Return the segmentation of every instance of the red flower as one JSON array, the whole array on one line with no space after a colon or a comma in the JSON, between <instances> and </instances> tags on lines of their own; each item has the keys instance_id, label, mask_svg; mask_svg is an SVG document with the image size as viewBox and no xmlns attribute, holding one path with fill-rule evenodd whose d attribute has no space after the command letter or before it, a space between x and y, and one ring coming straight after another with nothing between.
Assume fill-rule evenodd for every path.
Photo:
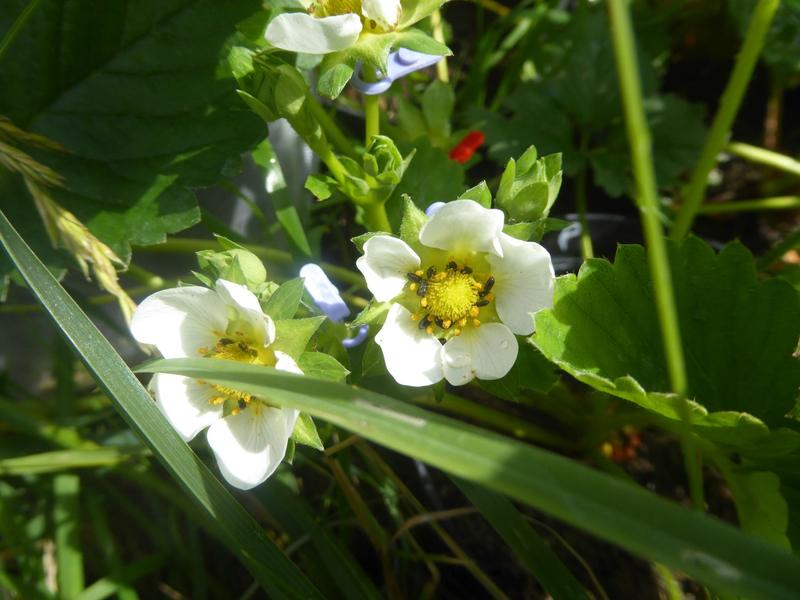
<instances>
[{"instance_id":1,"label":"red flower","mask_svg":"<svg viewBox=\"0 0 800 600\"><path fill-rule=\"evenodd\" d=\"M471 131L463 138L459 142L450 152L449 158L463 164L469 161L476 151L485 141L485 135L479 131Z\"/></svg>"}]
</instances>

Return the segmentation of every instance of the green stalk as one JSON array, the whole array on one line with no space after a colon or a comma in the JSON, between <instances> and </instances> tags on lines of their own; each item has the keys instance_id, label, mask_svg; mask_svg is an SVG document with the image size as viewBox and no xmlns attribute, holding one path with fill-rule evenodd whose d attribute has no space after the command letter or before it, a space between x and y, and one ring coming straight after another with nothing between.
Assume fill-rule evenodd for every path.
<instances>
[{"instance_id":1,"label":"green stalk","mask_svg":"<svg viewBox=\"0 0 800 600\"><path fill-rule=\"evenodd\" d=\"M333 152L327 142L323 142L321 145L318 143L317 153L322 161L328 168L333 176L340 184L344 183L344 180L346 172L345 168Z\"/></svg>"},{"instance_id":2,"label":"green stalk","mask_svg":"<svg viewBox=\"0 0 800 600\"><path fill-rule=\"evenodd\" d=\"M307 97L307 104L313 115L317 120L322 128L327 138L334 146L338 152L356 160L357 154L352 144L328 114L320 103L311 97Z\"/></svg>"},{"instance_id":3,"label":"green stalk","mask_svg":"<svg viewBox=\"0 0 800 600\"><path fill-rule=\"evenodd\" d=\"M751 200L744 200L721 203L707 204L700 207L699 213L704 214L718 214L727 213L750 212L768 210L787 210L800 208L800 196L779 196L770 198Z\"/></svg>"},{"instance_id":4,"label":"green stalk","mask_svg":"<svg viewBox=\"0 0 800 600\"><path fill-rule=\"evenodd\" d=\"M715 166L718 154L723 150L728 139L730 130L747 88L770 25L779 4L779 0L759 0L750 21L741 50L737 57L730 79L722 96L720 104L699 159L689 183L684 191L684 200L672 228L671 234L673 238L680 239L689 232L704 197L708 175Z\"/></svg>"},{"instance_id":5,"label":"green stalk","mask_svg":"<svg viewBox=\"0 0 800 600\"><path fill-rule=\"evenodd\" d=\"M730 142L726 149L730 153L750 161L784 171L790 174L800 176L800 162L791 157L769 150L739 142Z\"/></svg>"},{"instance_id":6,"label":"green stalk","mask_svg":"<svg viewBox=\"0 0 800 600\"><path fill-rule=\"evenodd\" d=\"M374 203L370 204L362 205L364 213L364 219L366 228L370 231L380 231L392 233L392 228L385 209L384 203Z\"/></svg>"},{"instance_id":7,"label":"green stalk","mask_svg":"<svg viewBox=\"0 0 800 600\"><path fill-rule=\"evenodd\" d=\"M369 146L371 139L380 133L380 116L379 99L378 95L368 95L364 94L364 106L366 126L365 137L365 146Z\"/></svg>"},{"instance_id":8,"label":"green stalk","mask_svg":"<svg viewBox=\"0 0 800 600\"><path fill-rule=\"evenodd\" d=\"M442 44L445 44L445 38L443 28L443 20L440 9L436 9L431 14L431 24L433 36L434 39ZM445 58L436 63L437 78L444 83L449 83L450 79L447 63L447 59Z\"/></svg>"},{"instance_id":9,"label":"green stalk","mask_svg":"<svg viewBox=\"0 0 800 600\"><path fill-rule=\"evenodd\" d=\"M209 240L188 238L172 238L161 244L135 247L137 252L162 253L192 253L214 247L214 242ZM248 244L245 248L266 261L282 264L291 264L295 261L290 252ZM328 274L341 281L361 288L365 285L362 277L350 270L330 263L320 262L319 264Z\"/></svg>"},{"instance_id":10,"label":"green stalk","mask_svg":"<svg viewBox=\"0 0 800 600\"><path fill-rule=\"evenodd\" d=\"M702 471L694 445L689 420L689 407L686 398L688 387L678 316L673 291L671 274L664 235L659 217L660 211L652 155L651 137L644 111L633 31L626 0L609 0L609 10L616 61L637 190L637 204L641 214L643 230L648 250L647 254L672 391L684 399L683 407L684 427L682 442L686 470L694 506L702 511L703 505Z\"/></svg>"},{"instance_id":11,"label":"green stalk","mask_svg":"<svg viewBox=\"0 0 800 600\"><path fill-rule=\"evenodd\" d=\"M584 261L594 257L592 240L587 215L588 210L587 191L588 164L580 172L577 177L576 184L576 206L581 230L580 237L580 241L582 257ZM582 156L586 154L588 143L588 136L583 134L580 147Z\"/></svg>"},{"instance_id":12,"label":"green stalk","mask_svg":"<svg viewBox=\"0 0 800 600\"><path fill-rule=\"evenodd\" d=\"M31 16L38 5L40 0L31 0L23 10L0 41L0 61Z\"/></svg>"},{"instance_id":13,"label":"green stalk","mask_svg":"<svg viewBox=\"0 0 800 600\"><path fill-rule=\"evenodd\" d=\"M768 268L774 263L778 261L788 252L800 246L800 230L796 230L777 243L758 259L757 264L759 270L764 270Z\"/></svg>"}]
</instances>

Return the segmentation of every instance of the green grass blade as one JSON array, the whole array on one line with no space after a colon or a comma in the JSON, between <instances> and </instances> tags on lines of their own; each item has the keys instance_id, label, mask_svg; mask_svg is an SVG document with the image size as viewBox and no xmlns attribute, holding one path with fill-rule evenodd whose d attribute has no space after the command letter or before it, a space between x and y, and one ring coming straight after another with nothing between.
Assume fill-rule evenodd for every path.
<instances>
[{"instance_id":1,"label":"green grass blade","mask_svg":"<svg viewBox=\"0 0 800 600\"><path fill-rule=\"evenodd\" d=\"M720 591L751 598L796 599L800 583L800 559L772 545L750 537L735 528L716 519L682 507L645 490L579 464L575 461L366 390L290 374L263 367L221 360L197 359L155 360L139 369L148 372L165 372L197 377L261 396L298 409L467 480L474 481L614 543L644 557L690 575Z\"/></svg>"},{"instance_id":2,"label":"green grass blade","mask_svg":"<svg viewBox=\"0 0 800 600\"><path fill-rule=\"evenodd\" d=\"M321 598L321 594L301 572L266 536L260 527L213 475L170 426L149 395L114 349L53 277L10 224L4 214L0 211L0 242L36 297L74 348L99 385L104 389L128 424L147 444L172 475L180 482L187 492L218 524L225 543L240 559L264 588L275 598Z\"/></svg>"},{"instance_id":3,"label":"green grass blade","mask_svg":"<svg viewBox=\"0 0 800 600\"><path fill-rule=\"evenodd\" d=\"M524 566L538 581L549 595L555 600L588 600L589 597L583 587L550 548L546 542L523 518L511 502L504 497L481 486L460 478L453 478L455 483L511 548Z\"/></svg>"},{"instance_id":4,"label":"green grass blade","mask_svg":"<svg viewBox=\"0 0 800 600\"><path fill-rule=\"evenodd\" d=\"M368 578L354 558L332 533L325 523L320 520L303 498L292 492L286 484L276 479L264 486L260 494L264 499L266 508L276 521L294 537L308 535L323 568L327 570L342 592L342 596L352 600L378 600L382 597L372 581Z\"/></svg>"},{"instance_id":5,"label":"green grass blade","mask_svg":"<svg viewBox=\"0 0 800 600\"><path fill-rule=\"evenodd\" d=\"M96 581L76 596L65 596L74 600L102 600L115 594L140 578L160 568L165 562L165 557L161 555L152 555L125 566L112 576L102 578Z\"/></svg>"},{"instance_id":6,"label":"green grass blade","mask_svg":"<svg viewBox=\"0 0 800 600\"><path fill-rule=\"evenodd\" d=\"M80 479L78 475L67 473L61 473L53 478L54 504L53 515L54 519L56 552L58 567L58 587L61 596L65 598L73 598L80 594L84 587L83 556L80 541Z\"/></svg>"}]
</instances>

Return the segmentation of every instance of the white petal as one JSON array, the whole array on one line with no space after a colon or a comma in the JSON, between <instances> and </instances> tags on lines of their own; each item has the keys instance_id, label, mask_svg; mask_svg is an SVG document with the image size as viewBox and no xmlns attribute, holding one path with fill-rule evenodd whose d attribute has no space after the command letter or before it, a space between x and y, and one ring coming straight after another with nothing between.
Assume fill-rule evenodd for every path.
<instances>
[{"instance_id":1,"label":"white petal","mask_svg":"<svg viewBox=\"0 0 800 600\"><path fill-rule=\"evenodd\" d=\"M263 482L275 471L285 455L288 440L293 430L299 411L292 409L280 409L253 404L239 413L223 418L214 423L208 430L207 439L216 457L219 468L228 483L240 489L249 489Z\"/></svg>"},{"instance_id":2,"label":"white petal","mask_svg":"<svg viewBox=\"0 0 800 600\"><path fill-rule=\"evenodd\" d=\"M275 369L296 374L303 375L303 372L294 360L294 359L287 354L280 351L275 351L276 362Z\"/></svg>"},{"instance_id":3,"label":"white petal","mask_svg":"<svg viewBox=\"0 0 800 600\"><path fill-rule=\"evenodd\" d=\"M155 396L157 404L172 426L186 442L191 440L203 429L215 422L222 417L223 408L221 404L213 405L209 401L218 394L210 385L199 383L196 379L170 374L155 374L152 379L149 386Z\"/></svg>"},{"instance_id":4,"label":"white petal","mask_svg":"<svg viewBox=\"0 0 800 600\"><path fill-rule=\"evenodd\" d=\"M266 30L265 35L266 40L274 46L288 51L312 54L325 54L335 52L352 46L357 40L362 28L360 16L352 13L321 18L315 18L303 12L281 14L271 21Z\"/></svg>"},{"instance_id":5,"label":"white petal","mask_svg":"<svg viewBox=\"0 0 800 600\"><path fill-rule=\"evenodd\" d=\"M190 357L197 357L200 348L211 348L224 333L227 323L225 304L213 290L197 286L187 286L159 291L144 300L138 307L132 318L130 328L134 337L141 343L155 345L165 358Z\"/></svg>"},{"instance_id":6,"label":"white petal","mask_svg":"<svg viewBox=\"0 0 800 600\"><path fill-rule=\"evenodd\" d=\"M461 335L450 339L442 348L442 360L444 375L451 385L463 385L475 378L486 380L498 379L506 375L516 360L518 352L518 344L512 332L505 325L498 323L488 323L476 328L464 329Z\"/></svg>"},{"instance_id":7,"label":"white petal","mask_svg":"<svg viewBox=\"0 0 800 600\"><path fill-rule=\"evenodd\" d=\"M420 242L427 246L458 253L471 251L486 252L502 256L499 240L504 224L504 216L501 210L485 208L473 200L456 200L445 204L422 226L419 236Z\"/></svg>"},{"instance_id":8,"label":"white petal","mask_svg":"<svg viewBox=\"0 0 800 600\"><path fill-rule=\"evenodd\" d=\"M383 327L375 337L375 341L381 348L388 371L398 383L410 386L426 386L440 381L443 376L441 364L441 344L436 338L419 329L418 322L412 320L410 312L399 304L394 304L390 309Z\"/></svg>"},{"instance_id":9,"label":"white petal","mask_svg":"<svg viewBox=\"0 0 800 600\"><path fill-rule=\"evenodd\" d=\"M362 0L361 5L361 12L366 18L374 20L382 27L387 29L391 29L395 27L399 20L401 9L401 0Z\"/></svg>"},{"instance_id":10,"label":"white petal","mask_svg":"<svg viewBox=\"0 0 800 600\"><path fill-rule=\"evenodd\" d=\"M263 342L266 347L274 341L276 335L274 322L269 316L264 314L259 302L255 295L248 289L242 285L220 279L216 281L215 290L225 304L235 309L240 317L246 321L259 342Z\"/></svg>"},{"instance_id":11,"label":"white petal","mask_svg":"<svg viewBox=\"0 0 800 600\"><path fill-rule=\"evenodd\" d=\"M515 334L528 335L534 332L534 323L531 313L553 306L554 282L555 276L551 258L547 250L537 243L522 241L502 233L500 240L503 250L503 258L490 256L489 260L492 274L495 278L494 292L496 309L499 317Z\"/></svg>"},{"instance_id":12,"label":"white petal","mask_svg":"<svg viewBox=\"0 0 800 600\"><path fill-rule=\"evenodd\" d=\"M363 246L364 254L356 262L357 267L365 277L367 285L377 301L382 302L390 300L402 292L404 285L408 282L407 273L415 271L420 266L420 260L417 254L404 242L400 239L384 235L377 235L370 238Z\"/></svg>"}]
</instances>

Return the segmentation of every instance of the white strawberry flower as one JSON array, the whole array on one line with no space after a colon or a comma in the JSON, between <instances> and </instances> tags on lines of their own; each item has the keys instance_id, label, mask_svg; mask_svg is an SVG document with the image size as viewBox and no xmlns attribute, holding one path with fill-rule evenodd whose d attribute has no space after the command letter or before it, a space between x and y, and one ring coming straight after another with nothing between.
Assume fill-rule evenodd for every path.
<instances>
[{"instance_id":1,"label":"white strawberry flower","mask_svg":"<svg viewBox=\"0 0 800 600\"><path fill-rule=\"evenodd\" d=\"M400 19L402 9L400 0L319 0L315 2L301 2L309 12L297 12L280 14L270 22L265 33L265 39L274 46L288 51L312 54L326 54L343 50L354 45L362 32L383 33L394 30Z\"/></svg>"},{"instance_id":2,"label":"white strawberry flower","mask_svg":"<svg viewBox=\"0 0 800 600\"><path fill-rule=\"evenodd\" d=\"M274 321L263 312L255 295L242 285L219 279L213 289L197 286L178 287L157 292L144 300L134 314L130 326L134 337L141 343L154 345L165 358L200 357L218 358L274 367L280 370L303 374L294 360L285 353L270 349L276 335ZM276 407L257 397L201 380L170 374L155 374L150 385L158 406L184 440L189 441L207 427L207 439L223 475L230 484L241 489L249 489L263 482L274 472L283 459L299 413L294 409Z\"/></svg>"},{"instance_id":3,"label":"white strawberry flower","mask_svg":"<svg viewBox=\"0 0 800 600\"><path fill-rule=\"evenodd\" d=\"M429 385L444 379L454 385L463 385L476 378L487 380L502 378L511 369L519 352L515 335L530 335L534 330L532 313L552 306L555 275L549 253L540 244L519 240L503 233L504 215L500 210L486 208L471 200L457 200L443 205L420 229L416 250L400 239L387 235L375 235L367 240L357 264L376 300L393 302L383 326L375 338L382 350L387 368L397 382L409 386Z\"/></svg>"}]
</instances>

